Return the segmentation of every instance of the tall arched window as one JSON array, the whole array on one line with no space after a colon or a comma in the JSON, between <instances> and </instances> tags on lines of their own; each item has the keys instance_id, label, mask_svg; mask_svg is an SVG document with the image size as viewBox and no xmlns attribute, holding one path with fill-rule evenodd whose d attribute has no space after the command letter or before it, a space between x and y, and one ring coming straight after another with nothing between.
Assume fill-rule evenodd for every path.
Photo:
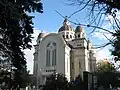
<instances>
[{"instance_id":1,"label":"tall arched window","mask_svg":"<svg viewBox=\"0 0 120 90\"><path fill-rule=\"evenodd\" d=\"M56 64L56 43L53 43L52 56L52 66L55 66Z\"/></svg>"},{"instance_id":2,"label":"tall arched window","mask_svg":"<svg viewBox=\"0 0 120 90\"><path fill-rule=\"evenodd\" d=\"M79 60L79 69L81 69L81 62Z\"/></svg>"},{"instance_id":3,"label":"tall arched window","mask_svg":"<svg viewBox=\"0 0 120 90\"><path fill-rule=\"evenodd\" d=\"M68 39L68 35L66 35L67 40Z\"/></svg>"},{"instance_id":4,"label":"tall arched window","mask_svg":"<svg viewBox=\"0 0 120 90\"><path fill-rule=\"evenodd\" d=\"M52 66L50 65L55 66L56 64L56 43L54 42L50 42L49 44L48 42L46 53L46 66Z\"/></svg>"},{"instance_id":5,"label":"tall arched window","mask_svg":"<svg viewBox=\"0 0 120 90\"><path fill-rule=\"evenodd\" d=\"M50 54L50 50L49 46L50 48L50 43L48 43L46 53L46 66L50 66L50 57L51 59Z\"/></svg>"},{"instance_id":6,"label":"tall arched window","mask_svg":"<svg viewBox=\"0 0 120 90\"><path fill-rule=\"evenodd\" d=\"M63 37L64 38L65 38L64 34Z\"/></svg>"}]
</instances>

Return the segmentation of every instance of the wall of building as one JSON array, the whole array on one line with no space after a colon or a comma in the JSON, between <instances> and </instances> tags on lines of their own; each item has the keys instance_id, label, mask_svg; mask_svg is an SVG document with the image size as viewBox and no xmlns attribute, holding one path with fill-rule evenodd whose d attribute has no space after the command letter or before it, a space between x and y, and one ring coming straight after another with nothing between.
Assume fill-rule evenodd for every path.
<instances>
[{"instance_id":1,"label":"wall of building","mask_svg":"<svg viewBox=\"0 0 120 90\"><path fill-rule=\"evenodd\" d=\"M90 68L90 66L95 65L95 59L92 55L90 59L90 54L88 48L87 49L88 45L87 40L84 38L74 39L70 41L67 41L67 44L63 38L62 34L58 33L59 34L54 33L50 33L43 38L41 40L38 44L38 46L35 46L34 61L34 74L37 73L36 77L40 77L42 82L45 81L45 77L46 77L56 72L57 73L61 73L65 75L67 77L68 81L75 79L79 74L83 77L83 71L91 71ZM56 66L46 66L46 53L47 45L49 42L53 42L56 43L57 46L56 47L57 52L56 55ZM70 47L69 45L68 47L68 43L72 46ZM89 61L92 60L91 62ZM93 66L92 69L94 68ZM37 52L39 53L36 53Z\"/></svg>"},{"instance_id":2,"label":"wall of building","mask_svg":"<svg viewBox=\"0 0 120 90\"><path fill-rule=\"evenodd\" d=\"M72 79L74 78L74 79L80 74L82 77L83 75L83 71L90 71L89 66L89 62L88 57L89 59L89 53L87 52L89 52L87 48L87 40L84 38L79 38L81 39L76 39L72 41L68 42L73 46L72 53L72 58L71 62L73 63L74 67L72 73L71 71Z\"/></svg>"},{"instance_id":3,"label":"wall of building","mask_svg":"<svg viewBox=\"0 0 120 90\"><path fill-rule=\"evenodd\" d=\"M78 49L74 49L74 78L76 78L80 73L82 76L82 72L86 70L85 59L85 57L84 48L79 49L78 47Z\"/></svg>"},{"instance_id":4,"label":"wall of building","mask_svg":"<svg viewBox=\"0 0 120 90\"><path fill-rule=\"evenodd\" d=\"M57 34L50 34L44 38L42 42L41 40L41 43L39 47L39 58L38 56L39 60L39 69L45 68L43 69L48 68L49 68L51 67L46 67L46 45L50 42L55 42L57 45L57 55L56 53L57 57L56 55L57 58L56 63L58 64L54 67L51 66L52 69L53 68L57 69L55 70L60 72L58 73L64 73L63 69L64 71L64 61L65 55L64 51L65 53L64 48L65 47L64 42L60 36L57 36Z\"/></svg>"},{"instance_id":5,"label":"wall of building","mask_svg":"<svg viewBox=\"0 0 120 90\"><path fill-rule=\"evenodd\" d=\"M65 48L65 73L66 77L68 80L69 82L70 80L70 52L71 48L66 45Z\"/></svg>"},{"instance_id":6,"label":"wall of building","mask_svg":"<svg viewBox=\"0 0 120 90\"><path fill-rule=\"evenodd\" d=\"M35 77L40 77L40 75L44 76L48 76L52 74L53 73L55 72L53 71L54 69L56 73L60 73L65 74L66 78L67 76L68 81L70 81L70 47L68 46L67 45L63 39L62 37L57 34L50 34L48 35L44 38L42 40L39 45L38 52L38 63L37 61L38 67L38 76ZM56 56L56 66L52 66L48 67L46 65L46 45L50 42L55 42L57 44L56 51L57 49L56 53L57 51ZM49 72L46 72L46 70L49 70ZM41 78L43 79L42 76Z\"/></svg>"}]
</instances>

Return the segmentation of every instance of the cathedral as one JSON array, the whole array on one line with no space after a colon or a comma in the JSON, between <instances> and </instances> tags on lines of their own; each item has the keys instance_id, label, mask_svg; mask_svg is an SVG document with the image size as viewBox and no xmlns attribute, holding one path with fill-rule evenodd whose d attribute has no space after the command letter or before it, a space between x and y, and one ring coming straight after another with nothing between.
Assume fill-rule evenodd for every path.
<instances>
[{"instance_id":1,"label":"cathedral","mask_svg":"<svg viewBox=\"0 0 120 90\"><path fill-rule=\"evenodd\" d=\"M85 31L81 26L77 26L75 30L74 29L70 24L69 20L66 17L64 21L63 20L63 25L59 28L58 33L41 33L39 34L36 42L38 43L35 46L34 44L35 49L34 58L33 76L37 77L37 83L41 84L41 85L45 83L46 77L47 77L54 73L60 73L65 75L68 81L74 80L78 75L83 75L83 71L94 72L96 64L96 58L94 49L93 45L90 41L86 39L86 35Z\"/></svg>"}]
</instances>

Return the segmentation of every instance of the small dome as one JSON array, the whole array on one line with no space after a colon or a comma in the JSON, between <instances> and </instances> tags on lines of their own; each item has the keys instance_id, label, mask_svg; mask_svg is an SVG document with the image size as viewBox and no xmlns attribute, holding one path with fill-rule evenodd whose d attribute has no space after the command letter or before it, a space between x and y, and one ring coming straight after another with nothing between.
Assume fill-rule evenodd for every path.
<instances>
[{"instance_id":1,"label":"small dome","mask_svg":"<svg viewBox=\"0 0 120 90\"><path fill-rule=\"evenodd\" d=\"M39 40L39 38L43 38L45 34L43 33L39 33L38 38Z\"/></svg>"},{"instance_id":2,"label":"small dome","mask_svg":"<svg viewBox=\"0 0 120 90\"><path fill-rule=\"evenodd\" d=\"M61 27L58 32L65 31L74 31L74 29L69 25L65 25Z\"/></svg>"},{"instance_id":3,"label":"small dome","mask_svg":"<svg viewBox=\"0 0 120 90\"><path fill-rule=\"evenodd\" d=\"M67 17L66 17L63 23L63 25L58 31L58 32L65 31L74 31L74 29L71 25L70 27L70 23Z\"/></svg>"},{"instance_id":4,"label":"small dome","mask_svg":"<svg viewBox=\"0 0 120 90\"><path fill-rule=\"evenodd\" d=\"M84 31L83 27L79 26L77 26L75 31L76 33L79 32L84 32Z\"/></svg>"}]
</instances>

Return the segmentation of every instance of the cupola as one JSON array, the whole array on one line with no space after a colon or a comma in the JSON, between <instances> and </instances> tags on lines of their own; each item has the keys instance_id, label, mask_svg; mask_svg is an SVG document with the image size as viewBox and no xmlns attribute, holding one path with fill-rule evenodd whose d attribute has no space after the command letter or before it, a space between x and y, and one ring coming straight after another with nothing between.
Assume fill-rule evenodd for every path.
<instances>
[{"instance_id":1,"label":"cupola","mask_svg":"<svg viewBox=\"0 0 120 90\"><path fill-rule=\"evenodd\" d=\"M67 16L66 17L63 23L63 26L59 28L61 29L58 30L58 32L65 31L74 31L74 28L71 26Z\"/></svg>"},{"instance_id":2,"label":"cupola","mask_svg":"<svg viewBox=\"0 0 120 90\"><path fill-rule=\"evenodd\" d=\"M86 37L85 32L83 27L79 26L77 26L75 32L75 37L78 38L85 38Z\"/></svg>"},{"instance_id":3,"label":"cupola","mask_svg":"<svg viewBox=\"0 0 120 90\"><path fill-rule=\"evenodd\" d=\"M77 26L75 32L75 33L80 32L84 32L84 31L83 27L79 26Z\"/></svg>"},{"instance_id":4,"label":"cupola","mask_svg":"<svg viewBox=\"0 0 120 90\"><path fill-rule=\"evenodd\" d=\"M66 17L64 21L63 20L63 25L58 31L59 34L67 41L69 41L75 38L75 35L74 28L71 26L67 16Z\"/></svg>"}]
</instances>

